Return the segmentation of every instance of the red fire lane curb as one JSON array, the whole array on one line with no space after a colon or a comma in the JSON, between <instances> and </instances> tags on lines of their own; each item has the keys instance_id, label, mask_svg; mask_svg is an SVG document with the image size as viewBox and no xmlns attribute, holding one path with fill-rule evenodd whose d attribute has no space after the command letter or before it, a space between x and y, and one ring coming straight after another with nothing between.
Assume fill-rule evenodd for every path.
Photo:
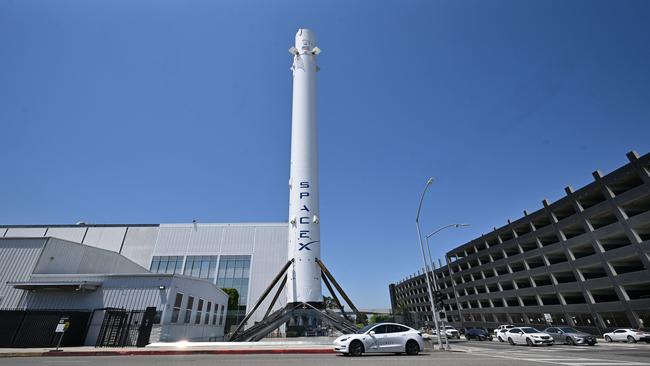
<instances>
[{"instance_id":1,"label":"red fire lane curb","mask_svg":"<svg viewBox=\"0 0 650 366\"><path fill-rule=\"evenodd\" d=\"M0 358L13 357L58 357L81 356L125 356L168 355L185 355L194 354L217 355L256 354L332 354L336 351L329 349L247 349L237 350L232 349L228 350L158 350L136 351L88 351L46 352L28 352L0 353Z\"/></svg>"}]
</instances>

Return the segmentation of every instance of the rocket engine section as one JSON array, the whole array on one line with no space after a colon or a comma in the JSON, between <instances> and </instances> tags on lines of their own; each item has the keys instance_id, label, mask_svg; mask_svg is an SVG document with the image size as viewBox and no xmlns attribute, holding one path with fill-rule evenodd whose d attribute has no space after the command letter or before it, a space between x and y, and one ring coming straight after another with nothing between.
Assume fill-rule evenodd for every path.
<instances>
[{"instance_id":1,"label":"rocket engine section","mask_svg":"<svg viewBox=\"0 0 650 366\"><path fill-rule=\"evenodd\" d=\"M307 29L299 29L295 37L295 46L289 49L294 57L291 69L293 74L292 124L291 143L289 226L288 257L294 259L293 266L288 269L287 303L322 303L321 270L316 261L320 256L320 237L318 159L316 101L316 73L318 69L315 56L321 52L316 45L315 33Z\"/></svg>"}]
</instances>

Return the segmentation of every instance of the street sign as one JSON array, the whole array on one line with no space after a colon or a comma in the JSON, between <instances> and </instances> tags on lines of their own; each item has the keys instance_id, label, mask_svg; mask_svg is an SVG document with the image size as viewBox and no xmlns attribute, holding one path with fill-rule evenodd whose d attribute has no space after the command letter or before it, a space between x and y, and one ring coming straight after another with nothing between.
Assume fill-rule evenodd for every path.
<instances>
[{"instance_id":1,"label":"street sign","mask_svg":"<svg viewBox=\"0 0 650 366\"><path fill-rule=\"evenodd\" d=\"M55 329L55 334L60 334L59 339L58 337L57 345L55 350L51 350L50 352L60 352L60 347L62 339L63 338L66 331L69 327L70 324L69 317L65 316L66 317L61 317Z\"/></svg>"},{"instance_id":2,"label":"street sign","mask_svg":"<svg viewBox=\"0 0 650 366\"><path fill-rule=\"evenodd\" d=\"M552 323L552 319L551 314L547 313L545 313L543 314L546 321L546 322L551 323Z\"/></svg>"}]
</instances>

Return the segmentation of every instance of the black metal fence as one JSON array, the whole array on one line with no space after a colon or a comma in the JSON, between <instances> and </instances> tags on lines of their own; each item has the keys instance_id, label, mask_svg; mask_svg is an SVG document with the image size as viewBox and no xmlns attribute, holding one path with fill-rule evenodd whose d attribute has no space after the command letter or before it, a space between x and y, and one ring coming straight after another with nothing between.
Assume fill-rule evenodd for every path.
<instances>
[{"instance_id":1,"label":"black metal fence","mask_svg":"<svg viewBox=\"0 0 650 366\"><path fill-rule=\"evenodd\" d=\"M35 347L55 347L62 333L54 333L60 318L67 317L69 320L70 326L63 335L61 342L61 346L79 346L83 345L87 332L88 321L91 313L83 311L49 310L0 310L0 347L26 348Z\"/></svg>"},{"instance_id":2,"label":"black metal fence","mask_svg":"<svg viewBox=\"0 0 650 366\"><path fill-rule=\"evenodd\" d=\"M132 346L143 347L148 344L153 324L154 324L156 313L156 307L149 307L145 310L105 309L103 309L104 315L100 331L95 346L98 347L119 347Z\"/></svg>"}]
</instances>

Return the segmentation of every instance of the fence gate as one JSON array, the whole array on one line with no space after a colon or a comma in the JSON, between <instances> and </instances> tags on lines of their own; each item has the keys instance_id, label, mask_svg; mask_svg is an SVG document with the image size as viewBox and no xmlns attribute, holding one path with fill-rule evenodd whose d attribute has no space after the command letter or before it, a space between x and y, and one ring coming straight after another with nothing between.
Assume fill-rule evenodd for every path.
<instances>
[{"instance_id":1,"label":"fence gate","mask_svg":"<svg viewBox=\"0 0 650 366\"><path fill-rule=\"evenodd\" d=\"M96 347L117 347L134 346L143 347L148 344L150 335L156 312L156 307L151 307L144 310L106 309L104 315L102 325L96 343Z\"/></svg>"}]
</instances>

